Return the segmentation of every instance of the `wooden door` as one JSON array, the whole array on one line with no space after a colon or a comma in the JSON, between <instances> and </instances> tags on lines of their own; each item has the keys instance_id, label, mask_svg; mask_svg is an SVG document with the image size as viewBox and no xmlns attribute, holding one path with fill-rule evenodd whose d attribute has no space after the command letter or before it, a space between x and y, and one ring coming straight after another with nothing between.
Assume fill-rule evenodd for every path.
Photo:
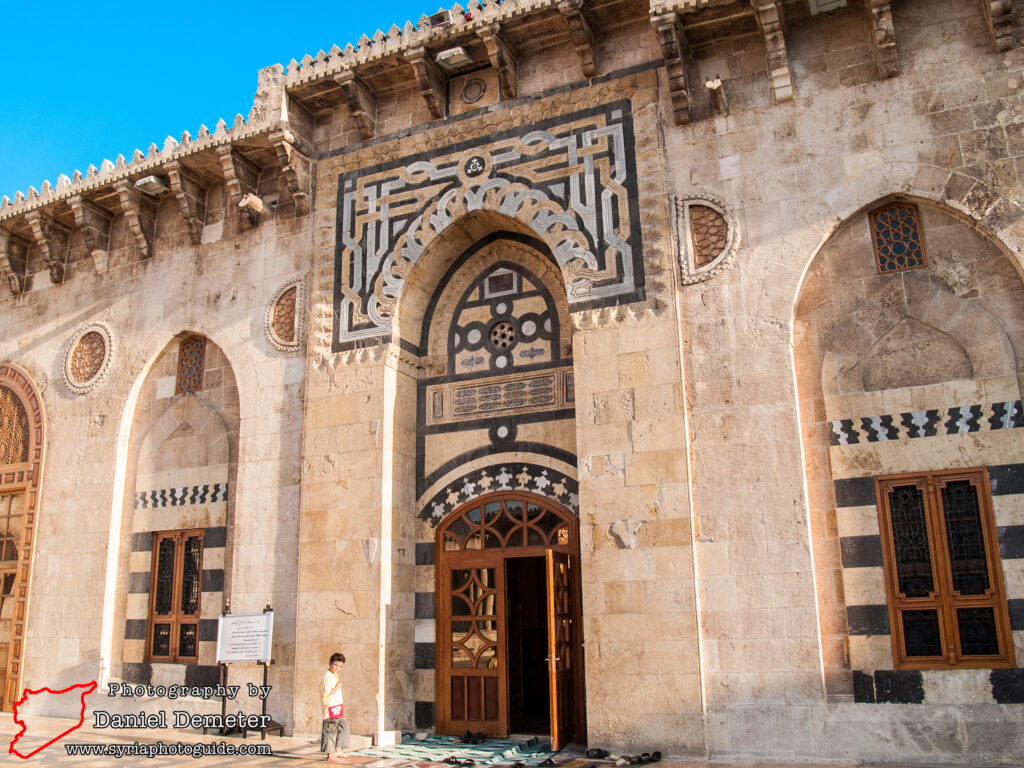
<instances>
[{"instance_id":1,"label":"wooden door","mask_svg":"<svg viewBox=\"0 0 1024 768\"><path fill-rule=\"evenodd\" d=\"M567 553L550 550L546 551L546 581L547 605L549 699L552 749L557 750L569 743L574 735L574 723L576 712L573 699L575 666L574 662L573 617L574 574L570 568L571 556Z\"/></svg>"},{"instance_id":2,"label":"wooden door","mask_svg":"<svg viewBox=\"0 0 1024 768\"><path fill-rule=\"evenodd\" d=\"M21 640L14 631L15 622L19 620L17 594L19 583L18 575L20 555L23 549L23 535L24 521L23 508L24 494L0 495L0 709L9 710L17 696L17 672L20 662Z\"/></svg>"},{"instance_id":3,"label":"wooden door","mask_svg":"<svg viewBox=\"0 0 1024 768\"><path fill-rule=\"evenodd\" d=\"M466 731L493 736L508 736L507 699L507 673L505 640L504 563L500 555L483 555L446 558L441 574L438 636L441 677L446 683L439 693L442 700L440 732L461 734Z\"/></svg>"}]
</instances>

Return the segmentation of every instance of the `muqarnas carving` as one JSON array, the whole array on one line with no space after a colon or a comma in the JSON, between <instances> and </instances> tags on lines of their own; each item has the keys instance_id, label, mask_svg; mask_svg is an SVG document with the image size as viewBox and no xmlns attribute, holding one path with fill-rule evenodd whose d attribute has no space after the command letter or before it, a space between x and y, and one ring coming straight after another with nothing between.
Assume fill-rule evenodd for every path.
<instances>
[{"instance_id":1,"label":"muqarnas carving","mask_svg":"<svg viewBox=\"0 0 1024 768\"><path fill-rule=\"evenodd\" d=\"M710 196L676 200L676 220L683 285L701 282L711 277L723 268L738 247L739 235L735 222L720 199Z\"/></svg>"},{"instance_id":2,"label":"muqarnas carving","mask_svg":"<svg viewBox=\"0 0 1024 768\"><path fill-rule=\"evenodd\" d=\"M113 353L112 337L108 328L102 324L94 323L81 328L72 338L66 350L62 372L65 383L69 390L76 394L86 394L95 388L103 379L111 364Z\"/></svg>"},{"instance_id":3,"label":"muqarnas carving","mask_svg":"<svg viewBox=\"0 0 1024 768\"><path fill-rule=\"evenodd\" d=\"M268 306L265 317L265 332L270 343L278 350L288 352L296 351L302 346L305 310L305 286L302 278L288 282L277 291Z\"/></svg>"}]
</instances>

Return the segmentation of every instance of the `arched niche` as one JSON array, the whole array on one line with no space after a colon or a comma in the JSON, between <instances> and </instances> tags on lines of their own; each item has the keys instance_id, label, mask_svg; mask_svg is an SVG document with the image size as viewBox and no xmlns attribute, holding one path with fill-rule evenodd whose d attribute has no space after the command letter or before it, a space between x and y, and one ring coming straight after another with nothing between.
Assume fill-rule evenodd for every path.
<instances>
[{"instance_id":1,"label":"arched niche","mask_svg":"<svg viewBox=\"0 0 1024 768\"><path fill-rule=\"evenodd\" d=\"M805 275L794 310L794 356L827 689L830 694L852 693L851 670L891 669L894 661L884 614L886 599L881 563L869 555L879 534L872 478L906 472L954 469L1000 463L1012 441L1021 437L1010 429L1014 420L998 417L1020 401L1024 334L1019 318L1024 317L1024 286L1014 256L960 212L922 199L898 200L914 208L927 260L924 267L884 272L877 261L870 212L891 204L895 198L883 198L847 217L815 255Z\"/></svg>"}]
</instances>

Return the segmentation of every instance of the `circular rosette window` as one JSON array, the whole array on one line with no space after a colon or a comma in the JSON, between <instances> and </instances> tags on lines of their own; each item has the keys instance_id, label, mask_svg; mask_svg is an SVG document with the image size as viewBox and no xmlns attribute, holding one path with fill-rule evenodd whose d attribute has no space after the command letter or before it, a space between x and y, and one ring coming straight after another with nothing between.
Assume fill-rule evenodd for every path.
<instances>
[{"instance_id":1,"label":"circular rosette window","mask_svg":"<svg viewBox=\"0 0 1024 768\"><path fill-rule=\"evenodd\" d=\"M738 230L732 217L721 200L709 196L676 201L676 222L683 283L688 284L704 281L722 269L737 249L739 240Z\"/></svg>"},{"instance_id":2,"label":"circular rosette window","mask_svg":"<svg viewBox=\"0 0 1024 768\"><path fill-rule=\"evenodd\" d=\"M302 338L305 296L304 291L304 284L302 280L293 280L280 288L269 303L265 318L265 332L270 343L278 350L289 352L298 350L301 346Z\"/></svg>"},{"instance_id":3,"label":"circular rosette window","mask_svg":"<svg viewBox=\"0 0 1024 768\"><path fill-rule=\"evenodd\" d=\"M113 349L111 333L106 326L97 323L84 326L72 337L65 353L63 369L63 377L69 390L76 394L86 394L101 382L111 364Z\"/></svg>"}]
</instances>

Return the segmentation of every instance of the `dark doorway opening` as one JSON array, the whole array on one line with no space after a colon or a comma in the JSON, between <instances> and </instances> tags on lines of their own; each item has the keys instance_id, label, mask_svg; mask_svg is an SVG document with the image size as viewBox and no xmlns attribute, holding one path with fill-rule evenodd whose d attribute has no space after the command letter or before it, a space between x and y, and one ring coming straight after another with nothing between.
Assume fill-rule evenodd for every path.
<instances>
[{"instance_id":1,"label":"dark doorway opening","mask_svg":"<svg viewBox=\"0 0 1024 768\"><path fill-rule=\"evenodd\" d=\"M550 733L549 680L547 658L547 634L545 558L541 557L506 558L506 585L508 628L509 710L509 730L515 733Z\"/></svg>"}]
</instances>

